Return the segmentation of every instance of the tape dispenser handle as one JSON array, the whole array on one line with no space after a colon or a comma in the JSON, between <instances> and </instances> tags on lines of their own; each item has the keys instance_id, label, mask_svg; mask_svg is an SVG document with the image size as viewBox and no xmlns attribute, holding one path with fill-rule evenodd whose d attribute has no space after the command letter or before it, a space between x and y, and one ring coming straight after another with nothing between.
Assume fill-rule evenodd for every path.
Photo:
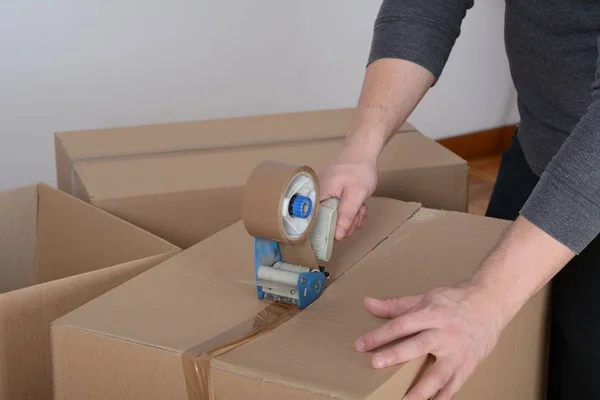
<instances>
[{"instance_id":1,"label":"tape dispenser handle","mask_svg":"<svg viewBox=\"0 0 600 400\"><path fill-rule=\"evenodd\" d=\"M337 198L330 198L320 202L313 228L310 233L310 240L313 251L317 260L328 262L330 259L332 254L334 241L335 241L335 233L337 225L337 210L341 200Z\"/></svg>"},{"instance_id":2,"label":"tape dispenser handle","mask_svg":"<svg viewBox=\"0 0 600 400\"><path fill-rule=\"evenodd\" d=\"M339 207L341 200L338 198L333 197L327 199L320 202L320 207L325 207L333 209L337 210Z\"/></svg>"}]
</instances>

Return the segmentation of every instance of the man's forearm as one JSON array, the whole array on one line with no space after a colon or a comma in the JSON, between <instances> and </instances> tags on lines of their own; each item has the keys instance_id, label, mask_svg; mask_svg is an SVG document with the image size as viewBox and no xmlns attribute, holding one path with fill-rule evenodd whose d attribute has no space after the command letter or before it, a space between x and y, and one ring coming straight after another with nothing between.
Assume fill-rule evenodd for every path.
<instances>
[{"instance_id":1,"label":"man's forearm","mask_svg":"<svg viewBox=\"0 0 600 400\"><path fill-rule=\"evenodd\" d=\"M600 228L600 161L598 157L600 146L600 78L593 83L592 102L581 119L547 167L521 211L519 217L478 272L477 278L496 291L498 296L504 296L509 315L514 313L538 290L551 279L577 254L584 250L597 235ZM600 61L597 67L597 77L600 77ZM600 50L600 35L597 43Z\"/></svg>"},{"instance_id":2,"label":"man's forearm","mask_svg":"<svg viewBox=\"0 0 600 400\"><path fill-rule=\"evenodd\" d=\"M414 63L398 59L380 59L370 64L367 69L360 97L350 130L347 136L347 146L376 161L387 142L406 120L431 86L435 77L426 69Z\"/></svg>"},{"instance_id":3,"label":"man's forearm","mask_svg":"<svg viewBox=\"0 0 600 400\"><path fill-rule=\"evenodd\" d=\"M473 0L449 0L441 2L434 0L383 0L375 22L373 37L366 74L354 119L348 135L346 157L365 159L369 162L375 162L389 139L406 120L428 90L438 79L459 34L462 21L468 9L473 6Z\"/></svg>"},{"instance_id":4,"label":"man's forearm","mask_svg":"<svg viewBox=\"0 0 600 400\"><path fill-rule=\"evenodd\" d=\"M505 233L495 248L485 260L471 281L485 290L498 304L502 304L504 323L508 323L528 300L553 278L574 256L574 252L522 217L519 217Z\"/></svg>"}]
</instances>

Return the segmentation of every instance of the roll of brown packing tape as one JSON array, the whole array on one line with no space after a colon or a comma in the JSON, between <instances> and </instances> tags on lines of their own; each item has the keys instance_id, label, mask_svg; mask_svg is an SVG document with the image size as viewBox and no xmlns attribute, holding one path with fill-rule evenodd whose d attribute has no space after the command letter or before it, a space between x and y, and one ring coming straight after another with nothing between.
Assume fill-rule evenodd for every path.
<instances>
[{"instance_id":1,"label":"roll of brown packing tape","mask_svg":"<svg viewBox=\"0 0 600 400\"><path fill-rule=\"evenodd\" d=\"M314 223L318 205L319 191L317 177L315 171L307 166L293 164L280 161L268 160L259 164L251 174L244 189L242 205L242 218L247 231L253 237L270 239L278 242L299 244L308 241L308 235ZM287 202L293 194L303 195L311 198L313 209L308 219L292 219L285 216L286 212ZM310 188L313 192L307 193Z\"/></svg>"}]
</instances>

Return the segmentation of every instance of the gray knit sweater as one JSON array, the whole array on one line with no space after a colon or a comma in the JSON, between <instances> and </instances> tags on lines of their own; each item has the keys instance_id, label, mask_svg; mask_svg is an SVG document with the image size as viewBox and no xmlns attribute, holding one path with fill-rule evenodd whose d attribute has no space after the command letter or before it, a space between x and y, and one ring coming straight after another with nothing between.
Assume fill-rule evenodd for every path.
<instances>
[{"instance_id":1,"label":"gray knit sweater","mask_svg":"<svg viewBox=\"0 0 600 400\"><path fill-rule=\"evenodd\" d=\"M531 169L541 178L520 214L578 254L600 233L600 0L506 0L505 27L505 40L512 76L517 90L520 118L518 137ZM432 72L437 80L440 76L460 30L462 20L473 4L473 0L384 0L376 20L369 62L382 58L399 58L415 62Z\"/></svg>"}]
</instances>

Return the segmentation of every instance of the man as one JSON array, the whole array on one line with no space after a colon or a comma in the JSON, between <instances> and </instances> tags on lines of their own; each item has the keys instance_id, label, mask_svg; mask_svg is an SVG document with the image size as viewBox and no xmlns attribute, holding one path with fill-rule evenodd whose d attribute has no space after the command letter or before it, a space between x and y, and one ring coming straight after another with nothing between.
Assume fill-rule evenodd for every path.
<instances>
[{"instance_id":1,"label":"man","mask_svg":"<svg viewBox=\"0 0 600 400\"><path fill-rule=\"evenodd\" d=\"M600 297L594 294L600 284L600 243L596 237L600 232L600 76L598 54L600 27L600 3L595 0L508 0L506 4L505 37L512 75L517 91L521 121L511 147L504 155L487 216L515 220L472 278L455 287L442 288L407 298L383 299L365 299L364 306L372 314L389 320L379 328L358 338L355 345L358 352L374 351L372 361L374 368L382 368L429 354L435 355L435 362L407 395L407 400L450 399L493 349L504 327L539 289L552 280L552 329L549 397L563 399L600 399ZM384 0L377 18L369 61L355 116L344 147L320 177L323 199L334 196L342 199L336 239L348 237L363 226L368 211L363 201L372 195L377 184L377 160L388 139L408 117L427 91L439 78L472 0ZM381 346L409 336L407 340L386 349Z\"/></svg>"}]
</instances>

